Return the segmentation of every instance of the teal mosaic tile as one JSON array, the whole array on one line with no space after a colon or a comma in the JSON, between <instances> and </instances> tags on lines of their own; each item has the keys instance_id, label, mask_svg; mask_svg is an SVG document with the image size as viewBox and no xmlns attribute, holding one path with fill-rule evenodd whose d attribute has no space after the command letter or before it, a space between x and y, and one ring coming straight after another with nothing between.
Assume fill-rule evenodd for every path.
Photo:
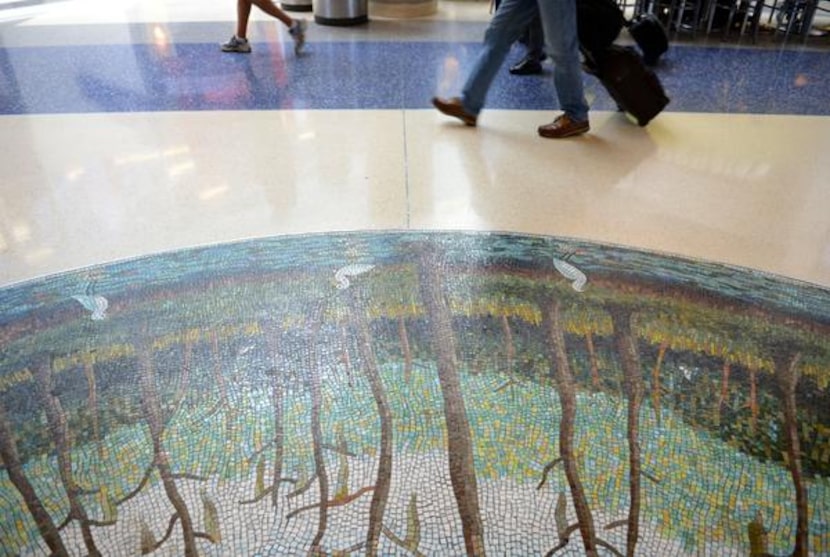
<instances>
[{"instance_id":1,"label":"teal mosaic tile","mask_svg":"<svg viewBox=\"0 0 830 557\"><path fill-rule=\"evenodd\" d=\"M829 555L830 537L830 290L756 271L564 238L484 233L373 232L278 237L167 253L87 268L0 289L0 555L587 555Z\"/></svg>"}]
</instances>

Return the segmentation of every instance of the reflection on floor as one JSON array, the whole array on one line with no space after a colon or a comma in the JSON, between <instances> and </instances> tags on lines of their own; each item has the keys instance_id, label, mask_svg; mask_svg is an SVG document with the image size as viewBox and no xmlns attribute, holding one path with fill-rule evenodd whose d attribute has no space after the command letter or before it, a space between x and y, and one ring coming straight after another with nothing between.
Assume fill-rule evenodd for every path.
<instances>
[{"instance_id":1,"label":"reflection on floor","mask_svg":"<svg viewBox=\"0 0 830 557\"><path fill-rule=\"evenodd\" d=\"M490 2L440 1L437 15L419 19L372 19L366 26L338 27L310 24L306 53L295 57L286 29L256 10L249 31L254 53L240 58L218 48L233 33L234 2L131 0L0 1L0 464L0 556L35 555L425 555L647 555L830 555L830 346L830 188L830 62L827 36L807 40L677 35L655 69L673 102L645 129L629 123L594 77L586 76L592 133L565 143L540 139L535 129L557 114L549 61L542 76L497 75L475 130L435 112L428 99L457 94L481 47ZM524 48L515 44L504 66L519 61Z\"/></svg>"},{"instance_id":2,"label":"reflection on floor","mask_svg":"<svg viewBox=\"0 0 830 557\"><path fill-rule=\"evenodd\" d=\"M5 470L0 486L2 554L162 555L514 555L583 554L697 555L828 554L830 545L830 290L749 270L556 237L477 233L400 232L287 236L172 252L32 280L0 290L0 452Z\"/></svg>"}]
</instances>

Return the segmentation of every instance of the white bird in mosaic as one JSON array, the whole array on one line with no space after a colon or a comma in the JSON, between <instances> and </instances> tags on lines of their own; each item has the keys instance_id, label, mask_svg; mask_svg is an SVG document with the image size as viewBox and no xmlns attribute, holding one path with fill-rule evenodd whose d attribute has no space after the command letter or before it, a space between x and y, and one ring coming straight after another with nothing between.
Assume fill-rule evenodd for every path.
<instances>
[{"instance_id":1,"label":"white bird in mosaic","mask_svg":"<svg viewBox=\"0 0 830 557\"><path fill-rule=\"evenodd\" d=\"M102 320L106 317L105 312L108 307L108 301L105 297L98 295L75 295L71 297L79 302L85 309L91 312L91 320Z\"/></svg>"},{"instance_id":2,"label":"white bird in mosaic","mask_svg":"<svg viewBox=\"0 0 830 557\"><path fill-rule=\"evenodd\" d=\"M587 276L579 269L565 260L554 257L553 262L554 266L558 272L566 278L572 281L571 285L574 290L578 292L583 292L587 281Z\"/></svg>"},{"instance_id":3,"label":"white bird in mosaic","mask_svg":"<svg viewBox=\"0 0 830 557\"><path fill-rule=\"evenodd\" d=\"M354 277L365 273L376 267L372 264L351 264L340 268L335 272L336 288L340 290L347 289L350 285L349 277Z\"/></svg>"}]
</instances>

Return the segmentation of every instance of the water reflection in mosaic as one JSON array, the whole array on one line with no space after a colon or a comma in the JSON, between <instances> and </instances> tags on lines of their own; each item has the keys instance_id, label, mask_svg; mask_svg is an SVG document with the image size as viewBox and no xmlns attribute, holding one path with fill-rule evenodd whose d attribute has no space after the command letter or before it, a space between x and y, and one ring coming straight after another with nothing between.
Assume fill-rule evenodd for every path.
<instances>
[{"instance_id":1,"label":"water reflection in mosaic","mask_svg":"<svg viewBox=\"0 0 830 557\"><path fill-rule=\"evenodd\" d=\"M0 479L2 555L589 555L830 555L830 291L745 270L562 239L492 234L358 233L277 238L160 255L49 277L0 290L0 449L4 473Z\"/></svg>"}]
</instances>

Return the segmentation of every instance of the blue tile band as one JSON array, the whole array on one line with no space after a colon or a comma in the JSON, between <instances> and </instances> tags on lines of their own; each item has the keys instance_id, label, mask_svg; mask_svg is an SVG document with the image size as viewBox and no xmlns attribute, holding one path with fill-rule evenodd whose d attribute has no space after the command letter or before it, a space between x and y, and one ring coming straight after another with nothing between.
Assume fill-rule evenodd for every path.
<instances>
[{"instance_id":1,"label":"blue tile band","mask_svg":"<svg viewBox=\"0 0 830 557\"><path fill-rule=\"evenodd\" d=\"M431 96L457 94L479 48L479 42L310 42L308 54L295 58L288 43L254 42L252 55L223 54L217 44L194 43L172 44L162 48L150 44L0 48L0 114L36 114L159 111L306 109L429 109ZM830 58L822 51L673 45L657 70L671 101L667 111L688 112L830 115ZM544 110L557 108L549 66L546 75L519 77L508 75L507 66L521 57L521 49L516 48L494 83L487 100L486 109ZM593 110L615 110L615 105L595 78L585 75L586 89L594 97Z\"/></svg>"}]
</instances>

